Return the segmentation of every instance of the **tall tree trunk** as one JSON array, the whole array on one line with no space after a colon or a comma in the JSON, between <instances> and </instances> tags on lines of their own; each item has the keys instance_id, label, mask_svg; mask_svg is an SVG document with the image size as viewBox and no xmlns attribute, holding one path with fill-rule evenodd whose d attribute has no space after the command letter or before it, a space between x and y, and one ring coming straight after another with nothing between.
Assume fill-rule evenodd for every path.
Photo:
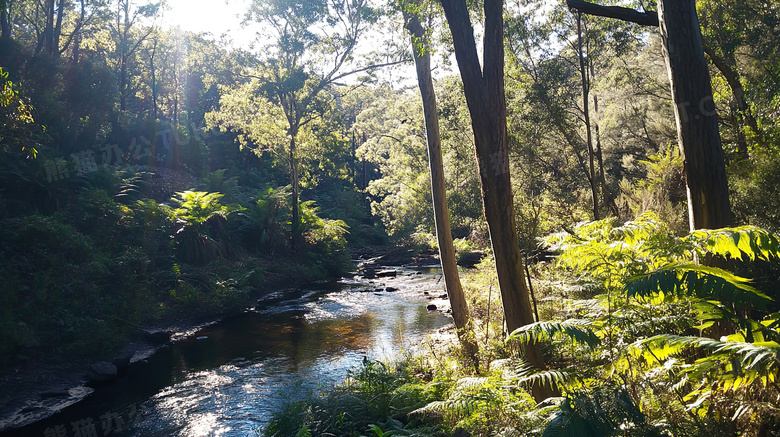
<instances>
[{"instance_id":1,"label":"tall tree trunk","mask_svg":"<svg viewBox=\"0 0 780 437\"><path fill-rule=\"evenodd\" d=\"M432 197L435 223L441 264L447 292L452 309L452 314L460 342L467 354L471 359L475 369L479 371L478 345L469 332L472 328L468 307L460 280L451 231L447 201L441 143L441 138L435 92L431 72L429 44L423 28L416 14L403 11L407 27L411 35L412 48L415 54L416 71L423 104L431 179Z\"/></svg>"},{"instance_id":2,"label":"tall tree trunk","mask_svg":"<svg viewBox=\"0 0 780 437\"><path fill-rule=\"evenodd\" d=\"M67 4L68 2L65 0L59 0L57 10L57 14L56 23L53 32L52 41L51 54L59 57L60 53L60 39L61 35L63 18L66 12Z\"/></svg>"},{"instance_id":3,"label":"tall tree trunk","mask_svg":"<svg viewBox=\"0 0 780 437\"><path fill-rule=\"evenodd\" d=\"M44 6L44 13L45 15L44 20L43 43L43 49L46 54L54 54L54 26L55 4L55 0L46 0Z\"/></svg>"},{"instance_id":4,"label":"tall tree trunk","mask_svg":"<svg viewBox=\"0 0 780 437\"><path fill-rule=\"evenodd\" d=\"M156 38L154 41L152 50L150 54L150 65L151 81L152 93L153 113L153 117L156 122L158 117L157 92L157 86L155 66L155 56L158 42Z\"/></svg>"},{"instance_id":5,"label":"tall tree trunk","mask_svg":"<svg viewBox=\"0 0 780 437\"><path fill-rule=\"evenodd\" d=\"M124 52L120 56L120 72L119 76L120 106L120 110L126 110L127 98L127 56Z\"/></svg>"},{"instance_id":6,"label":"tall tree trunk","mask_svg":"<svg viewBox=\"0 0 780 437\"><path fill-rule=\"evenodd\" d=\"M296 251L299 247L300 235L299 189L298 173L296 156L296 145L297 128L291 128L289 132L290 137L289 148L289 156L291 191L291 206L292 210L291 227L291 238L290 243L292 251Z\"/></svg>"},{"instance_id":7,"label":"tall tree trunk","mask_svg":"<svg viewBox=\"0 0 780 437\"><path fill-rule=\"evenodd\" d=\"M11 27L9 9L7 5L7 2L3 2L0 9L0 38L6 39L10 39L12 34Z\"/></svg>"},{"instance_id":8,"label":"tall tree trunk","mask_svg":"<svg viewBox=\"0 0 780 437\"><path fill-rule=\"evenodd\" d=\"M689 208L690 230L719 228L731 225L732 219L724 158L708 68L704 55L701 33L695 6L695 0L658 0L659 21L670 81L678 133L678 139L685 167Z\"/></svg>"},{"instance_id":9,"label":"tall tree trunk","mask_svg":"<svg viewBox=\"0 0 780 437\"><path fill-rule=\"evenodd\" d=\"M578 36L577 51L579 60L583 101L583 112L586 130L586 139L589 161L590 182L592 198L594 219L599 221L600 217L598 195L597 179L594 162L595 154L593 144L593 138L590 117L589 102L590 82L588 76L588 70L585 64L584 54L582 44L582 36L581 13L577 12L577 28Z\"/></svg>"},{"instance_id":10,"label":"tall tree trunk","mask_svg":"<svg viewBox=\"0 0 780 437\"><path fill-rule=\"evenodd\" d=\"M482 185L483 203L496 263L497 273L508 331L512 332L520 327L534 322L516 231L513 198L509 171L504 78L503 0L484 0L485 19L484 48L484 70L480 67L473 30L465 0L441 0L452 35L456 57L464 86L464 91L471 118ZM544 363L537 344L529 344L524 349L525 358L535 367L543 369ZM535 385L532 391L537 400L545 399L550 392L540 385Z\"/></svg>"}]
</instances>

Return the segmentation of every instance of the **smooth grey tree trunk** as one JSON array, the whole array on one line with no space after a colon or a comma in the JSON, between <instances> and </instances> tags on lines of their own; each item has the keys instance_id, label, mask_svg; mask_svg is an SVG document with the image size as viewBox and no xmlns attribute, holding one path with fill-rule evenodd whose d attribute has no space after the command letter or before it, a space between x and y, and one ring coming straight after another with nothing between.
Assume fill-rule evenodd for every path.
<instances>
[{"instance_id":1,"label":"smooth grey tree trunk","mask_svg":"<svg viewBox=\"0 0 780 437\"><path fill-rule=\"evenodd\" d=\"M425 32L417 16L403 11L407 27L412 37L412 47L414 51L417 77L423 104L431 180L432 198L436 231L441 264L447 292L452 309L452 314L460 342L473 362L475 369L479 371L478 345L469 332L472 328L468 306L459 276L457 262L452 238L446 192L439 122L435 92L431 72L430 51Z\"/></svg>"}]
</instances>

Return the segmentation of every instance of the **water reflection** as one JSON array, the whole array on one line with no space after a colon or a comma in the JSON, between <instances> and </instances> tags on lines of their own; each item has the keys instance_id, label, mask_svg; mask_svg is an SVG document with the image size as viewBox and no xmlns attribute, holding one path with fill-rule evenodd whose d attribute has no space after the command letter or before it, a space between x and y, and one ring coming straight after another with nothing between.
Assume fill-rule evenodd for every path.
<instances>
[{"instance_id":1,"label":"water reflection","mask_svg":"<svg viewBox=\"0 0 780 437\"><path fill-rule=\"evenodd\" d=\"M420 342L427 332L450 323L449 316L425 311L427 302L422 295L423 290L435 291L440 285L425 278L400 277L386 282L402 291L391 293L358 292L350 290L310 293L299 299L275 302L272 306L240 316L203 330L150 358L147 364L133 369L128 376L100 390L83 402L43 422L24 429L20 436L43 436L55 426L64 425L75 436L73 424L86 418L94 418L95 436L235 436L252 435L267 423L274 411L317 390L342 380L348 369L359 364L365 355L377 359L388 359ZM114 425L106 432L104 419L110 413L123 417L124 427L120 430Z\"/></svg>"}]
</instances>

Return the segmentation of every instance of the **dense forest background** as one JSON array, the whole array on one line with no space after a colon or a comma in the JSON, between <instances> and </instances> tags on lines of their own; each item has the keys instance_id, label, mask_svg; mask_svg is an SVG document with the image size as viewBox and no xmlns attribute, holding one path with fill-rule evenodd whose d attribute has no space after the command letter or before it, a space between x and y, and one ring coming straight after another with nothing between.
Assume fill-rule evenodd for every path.
<instances>
[{"instance_id":1,"label":"dense forest background","mask_svg":"<svg viewBox=\"0 0 780 437\"><path fill-rule=\"evenodd\" d=\"M130 0L0 0L0 278L0 366L14 366L47 354L93 355L117 347L137 326L187 314L210 314L243 308L258 289L337 276L352 269L349 255L391 243L435 249L436 243L423 106L417 85L392 83L387 68L412 68L412 49L399 5L374 5L361 1L254 0L243 22L263 34L253 50L232 48L213 35L192 33L159 25L166 4ZM619 287L638 270L602 273L598 264L577 264L566 250L583 243L612 244L619 224L636 219L648 240L681 256L689 229L685 178L659 29L571 12L564 2L518 0L504 4L505 76L510 161L490 164L510 167L520 252L535 261L541 239L565 254L561 265L586 282L587 297ZM696 2L724 152L734 226L754 225L771 235L780 229L780 53L780 5L759 0L702 0ZM435 81L449 211L456 251L490 250L472 126L460 76L441 73ZM452 38L436 5L420 8L436 59L449 60ZM776 262L732 265L729 269L752 278L767 298L779 298ZM679 334L691 331L690 310L677 300L660 313ZM741 321L723 325L724 332L777 311L775 301L762 309L739 309ZM631 259L657 267L664 265L657 251ZM751 414L777 412L777 403L763 399ZM538 297L558 296L569 284L556 291L551 278ZM691 423L730 417L726 408L718 417L694 414ZM543 319L562 316L541 303ZM625 231L617 240L636 246ZM633 330L623 344L642 336Z\"/></svg>"}]
</instances>

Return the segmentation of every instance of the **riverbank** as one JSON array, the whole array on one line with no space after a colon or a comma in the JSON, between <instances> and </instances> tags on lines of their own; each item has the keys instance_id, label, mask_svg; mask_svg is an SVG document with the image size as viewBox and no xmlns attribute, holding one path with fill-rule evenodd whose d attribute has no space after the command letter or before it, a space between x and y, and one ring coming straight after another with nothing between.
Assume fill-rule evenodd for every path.
<instances>
[{"instance_id":1,"label":"riverbank","mask_svg":"<svg viewBox=\"0 0 780 437\"><path fill-rule=\"evenodd\" d=\"M283 350L274 339L292 335L305 327L305 333L317 326L326 330L320 333L313 332L292 343L300 350L290 356L320 356L319 348L334 356L335 363L341 363L333 369L343 371L360 362L360 350L395 350L399 347L404 350L419 342L415 331L404 333L392 318L400 317L425 329L434 320L440 320L439 311L426 311L426 304L437 297L442 288L438 274L433 274L427 269L410 270L388 268L394 275L374 280L358 277L342 280L336 285L321 284L316 286L320 291L311 291L307 288L296 290L282 290L267 294L257 304L238 315L201 329L189 331L190 336L177 338L174 343L131 369L127 380L122 379L93 393L86 405L105 400L110 403L126 397L120 390L138 390L138 384L148 384L148 379L157 380L163 375L180 375L174 382L187 375L197 378L214 364L192 368L183 374L167 369L161 363L176 357L190 357L186 360L194 365L192 348L205 348L210 352L203 358L218 365L219 361L213 361L224 352L216 352L213 348L232 350L242 356L238 363L244 363L254 355L254 350L265 350L267 341L274 345L271 350ZM260 331L262 335L253 335L247 320L256 320L260 323L270 325ZM75 410L76 417L99 417L97 413L83 413L90 407L79 404ZM382 326L381 340L365 337L367 328L377 329ZM229 326L239 326L237 331L249 336L243 341L236 335L223 332ZM346 317L344 328L336 328L331 317ZM70 424L66 416L58 415L53 422ZM449 325L451 319L445 317L433 327ZM356 350L347 354L348 360L340 359L344 348ZM366 318L361 311L381 312L377 315ZM162 389L151 387L147 390L150 396ZM288 318L289 322L275 322L280 317ZM273 381L267 381L263 386L274 387ZM177 358L172 362L179 366L181 358ZM363 335L365 340L356 340ZM368 356L377 357L374 352Z\"/></svg>"},{"instance_id":2,"label":"riverbank","mask_svg":"<svg viewBox=\"0 0 780 437\"><path fill-rule=\"evenodd\" d=\"M271 272L269 285L256 290L239 301L233 301L219 311L209 313L208 308L192 308L188 311L172 312L161 318L148 320L142 327L131 324L127 337L122 342L122 346L99 355L38 358L0 373L0 387L4 387L0 394L0 430L20 427L52 415L90 395L93 391L85 375L86 370L93 362L128 358L131 366L141 365L157 351L167 347L172 343L190 338L197 332L204 328L258 306L270 305L295 291L288 286L334 279L321 276L311 276L311 270L299 265L298 269ZM381 263L416 266L437 264L439 260L434 256L397 248L367 248L353 254L357 275L367 280L372 292L376 292L383 282L375 280L375 274L369 274L370 278L365 277L366 271L381 270ZM432 303L439 311L447 311L446 296L430 295Z\"/></svg>"}]
</instances>

